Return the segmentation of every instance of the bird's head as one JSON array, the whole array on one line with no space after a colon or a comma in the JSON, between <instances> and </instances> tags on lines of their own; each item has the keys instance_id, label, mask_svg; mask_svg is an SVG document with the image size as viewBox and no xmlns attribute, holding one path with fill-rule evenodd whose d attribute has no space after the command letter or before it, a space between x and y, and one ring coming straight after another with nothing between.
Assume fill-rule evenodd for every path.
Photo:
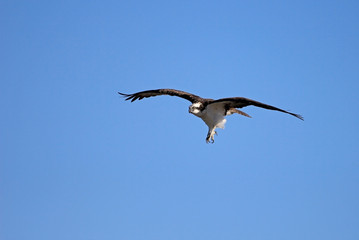
<instances>
[{"instance_id":1,"label":"bird's head","mask_svg":"<svg viewBox=\"0 0 359 240\"><path fill-rule=\"evenodd\" d=\"M203 104L198 102L197 103L193 103L189 108L189 113L191 113L197 116L199 116L201 113L203 109Z\"/></svg>"}]
</instances>

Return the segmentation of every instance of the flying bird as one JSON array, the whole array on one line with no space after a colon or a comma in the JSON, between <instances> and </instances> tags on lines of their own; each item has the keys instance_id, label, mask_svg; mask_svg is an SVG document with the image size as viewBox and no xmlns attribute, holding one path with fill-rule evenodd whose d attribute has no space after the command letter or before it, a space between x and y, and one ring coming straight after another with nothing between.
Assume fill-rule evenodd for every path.
<instances>
[{"instance_id":1,"label":"flying bird","mask_svg":"<svg viewBox=\"0 0 359 240\"><path fill-rule=\"evenodd\" d=\"M131 100L131 102L145 98L163 95L177 96L186 99L192 103L189 107L188 112L200 118L205 122L209 129L207 134L206 141L208 143L214 143L214 135L217 135L216 128L221 128L223 129L226 122L225 116L227 116L236 113L248 117L252 117L237 108L242 108L250 105L267 109L274 110L286 113L298 118L304 120L301 115L289 112L279 108L256 101L248 98L240 97L223 98L215 100L214 99L202 98L196 95L183 91L172 89L159 89L155 90L151 90L143 91L132 94L117 93L127 98L124 100Z\"/></svg>"}]
</instances>

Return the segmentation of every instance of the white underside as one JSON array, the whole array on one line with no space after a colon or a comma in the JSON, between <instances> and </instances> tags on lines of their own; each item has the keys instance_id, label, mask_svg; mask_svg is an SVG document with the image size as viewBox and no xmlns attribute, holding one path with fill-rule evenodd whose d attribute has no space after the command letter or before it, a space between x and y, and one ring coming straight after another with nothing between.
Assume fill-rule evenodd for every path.
<instances>
[{"instance_id":1,"label":"white underside","mask_svg":"<svg viewBox=\"0 0 359 240\"><path fill-rule=\"evenodd\" d=\"M214 104L210 104L212 105L207 106L207 108L197 115L199 117L204 121L209 128L210 130L214 130L215 128L219 128L223 129L225 126L226 120L224 117L224 110L222 106L220 105Z\"/></svg>"},{"instance_id":2,"label":"white underside","mask_svg":"<svg viewBox=\"0 0 359 240\"><path fill-rule=\"evenodd\" d=\"M226 115L224 106L220 103L210 104L203 110L199 110L200 106L201 108L201 103L193 103L189 108L189 112L200 118L205 122L209 129L207 134L206 141L207 143L211 142L212 144L214 141L214 135L218 133L214 130L217 128L222 128L222 130L225 126L226 121L225 116Z\"/></svg>"}]
</instances>

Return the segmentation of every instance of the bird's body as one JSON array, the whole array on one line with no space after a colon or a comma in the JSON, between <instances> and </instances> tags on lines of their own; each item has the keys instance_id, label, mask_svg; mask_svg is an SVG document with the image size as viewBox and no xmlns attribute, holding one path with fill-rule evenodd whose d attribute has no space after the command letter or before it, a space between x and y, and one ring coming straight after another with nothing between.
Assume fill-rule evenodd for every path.
<instances>
[{"instance_id":1,"label":"bird's body","mask_svg":"<svg viewBox=\"0 0 359 240\"><path fill-rule=\"evenodd\" d=\"M189 113L190 113L200 118L205 122L209 129L206 139L206 142L214 142L214 135L217 134L215 130L217 128L221 128L223 129L226 122L225 116L237 113L247 117L251 117L249 115L237 109L251 105L267 109L279 111L292 115L302 120L304 120L302 116L262 103L246 98L241 97L225 98L219 99L217 100L202 98L196 95L188 93L183 91L172 89L159 89L155 90L150 90L136 93L132 94L124 94L119 92L120 95L127 97L126 100L131 100L131 102L145 98L154 96L163 95L177 96L183 98L192 102L192 105L189 106Z\"/></svg>"},{"instance_id":2,"label":"bird's body","mask_svg":"<svg viewBox=\"0 0 359 240\"><path fill-rule=\"evenodd\" d=\"M224 128L226 121L225 116L226 116L222 108L218 108L220 107L213 104L214 105L207 105L203 110L199 110L201 109L201 103L193 103L189 108L189 113L191 113L196 116L200 118L205 122L209 129L208 132L206 140L208 142L210 141L214 142L214 134L216 134L215 128L219 128L224 129Z\"/></svg>"}]
</instances>

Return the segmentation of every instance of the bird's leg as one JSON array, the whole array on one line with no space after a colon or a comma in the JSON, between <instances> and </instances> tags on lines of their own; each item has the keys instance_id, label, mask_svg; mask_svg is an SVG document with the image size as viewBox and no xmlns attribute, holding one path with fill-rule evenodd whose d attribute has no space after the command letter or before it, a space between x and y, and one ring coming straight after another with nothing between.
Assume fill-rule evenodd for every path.
<instances>
[{"instance_id":1,"label":"bird's leg","mask_svg":"<svg viewBox=\"0 0 359 240\"><path fill-rule=\"evenodd\" d=\"M208 131L206 139L206 143L209 143L210 137L210 131Z\"/></svg>"},{"instance_id":2,"label":"bird's leg","mask_svg":"<svg viewBox=\"0 0 359 240\"><path fill-rule=\"evenodd\" d=\"M214 137L215 133L217 136L217 131L216 133L215 128L211 129L209 129L206 139L206 143L214 143Z\"/></svg>"}]
</instances>

